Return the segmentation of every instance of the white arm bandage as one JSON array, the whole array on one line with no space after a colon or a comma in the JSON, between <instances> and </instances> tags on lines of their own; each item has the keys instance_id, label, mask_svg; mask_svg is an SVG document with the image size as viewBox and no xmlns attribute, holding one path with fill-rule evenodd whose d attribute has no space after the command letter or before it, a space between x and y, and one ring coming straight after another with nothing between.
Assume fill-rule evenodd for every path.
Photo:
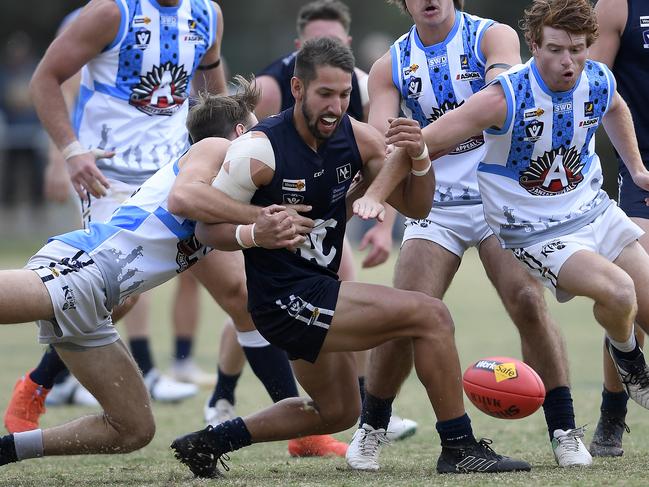
<instances>
[{"instance_id":1,"label":"white arm bandage","mask_svg":"<svg viewBox=\"0 0 649 487\"><path fill-rule=\"evenodd\" d=\"M249 203L257 188L252 180L251 173L251 160L255 159L266 165L274 171L275 167L275 158L272 146L268 138L264 136L255 136L251 133L247 133L235 140L227 151L223 165L211 185L226 194L233 199L245 203Z\"/></svg>"}]
</instances>

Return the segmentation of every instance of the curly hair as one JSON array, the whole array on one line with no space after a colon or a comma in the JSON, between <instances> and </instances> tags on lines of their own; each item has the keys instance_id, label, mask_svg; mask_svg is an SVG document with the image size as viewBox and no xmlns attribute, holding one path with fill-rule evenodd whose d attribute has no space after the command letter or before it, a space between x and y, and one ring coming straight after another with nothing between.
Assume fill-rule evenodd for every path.
<instances>
[{"instance_id":1,"label":"curly hair","mask_svg":"<svg viewBox=\"0 0 649 487\"><path fill-rule=\"evenodd\" d=\"M406 5L406 0L387 0L387 3L392 4L399 6L404 13L408 13L408 11ZM464 0L453 0L454 5L457 10L463 10L464 6Z\"/></svg>"},{"instance_id":2,"label":"curly hair","mask_svg":"<svg viewBox=\"0 0 649 487\"><path fill-rule=\"evenodd\" d=\"M199 92L195 105L190 108L186 121L187 128L194 143L208 137L217 137L228 138L237 124L247 124L260 98L260 92L251 81L237 74L235 78L235 93L231 95L216 95L205 92Z\"/></svg>"},{"instance_id":3,"label":"curly hair","mask_svg":"<svg viewBox=\"0 0 649 487\"><path fill-rule=\"evenodd\" d=\"M571 34L585 34L587 47L593 44L599 35L597 22L594 10L589 0L533 0L532 4L524 13L520 26L523 32L527 43L531 50L533 42L538 45L542 43L543 27L546 26L565 31Z\"/></svg>"}]
</instances>

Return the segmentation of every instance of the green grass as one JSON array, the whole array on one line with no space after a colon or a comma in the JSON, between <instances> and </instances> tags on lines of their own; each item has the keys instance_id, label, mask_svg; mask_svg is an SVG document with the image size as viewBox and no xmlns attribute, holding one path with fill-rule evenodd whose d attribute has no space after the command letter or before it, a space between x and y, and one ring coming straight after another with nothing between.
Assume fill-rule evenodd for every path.
<instances>
[{"instance_id":1,"label":"green grass","mask_svg":"<svg viewBox=\"0 0 649 487\"><path fill-rule=\"evenodd\" d=\"M588 486L611 485L649 485L645 459L649 446L649 417L647 412L630 402L627 420L633 432L625 437L625 456L618 459L596 459L591 469L557 469L552 455L542 411L522 420L510 421L494 419L483 414L466 401L476 434L494 439L498 451L524 458L534 466L531 473L492 475L441 476L433 470L440 448L434 426L435 420L423 389L413 374L405 384L395 404L398 414L418 420L420 426L416 436L382 450L382 471L377 474L350 472L342 459L293 459L288 456L285 442L254 445L232 454L231 469L222 480L214 481L193 480L191 474L173 459L168 446L176 435L202 427L202 406L210 392L205 388L197 397L175 406L154 404L158 432L152 444L137 452L122 456L54 457L15 464L0 468L0 485L66 486L71 485L209 485L260 486L272 485L405 486L418 485L489 486L571 485ZM463 367L479 358L494 355L520 356L518 335L481 269L475 252L469 252L446 299L455 320L457 340ZM569 354L574 399L578 425L588 423L587 443L597 422L601 385L601 331L592 318L591 303L580 298L559 306L548 294L551 310L566 337ZM0 379L0 404L4 408L15 379L35 363L43 349L37 344L35 325L5 326L0 332L0 359L3 369ZM162 370L169 366L171 349L170 302L173 284L168 284L155 291L152 324L155 359ZM225 315L203 294L200 334L195 346L197 360L206 370L214 369L219 332ZM246 368L237 391L237 411L244 415L269 405L270 401L250 370ZM0 251L0 269L20 267L38 245L29 242L18 245L3 245ZM93 411L86 407L51 408L41 422L45 428ZM390 284L393 262L370 272L360 272L360 280ZM335 435L348 442L354 430Z\"/></svg>"}]
</instances>

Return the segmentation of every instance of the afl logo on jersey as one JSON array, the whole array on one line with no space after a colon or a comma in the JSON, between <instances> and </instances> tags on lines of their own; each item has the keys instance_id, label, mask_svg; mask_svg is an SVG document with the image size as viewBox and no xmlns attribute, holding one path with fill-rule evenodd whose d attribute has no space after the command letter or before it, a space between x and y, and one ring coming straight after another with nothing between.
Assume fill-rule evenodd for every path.
<instances>
[{"instance_id":1,"label":"afl logo on jersey","mask_svg":"<svg viewBox=\"0 0 649 487\"><path fill-rule=\"evenodd\" d=\"M541 156L531 161L527 169L520 171L519 184L531 194L537 196L553 196L569 192L575 189L584 178L581 172L584 166L581 161L579 153L575 147L566 149L562 146L556 149L546 152Z\"/></svg>"},{"instance_id":2,"label":"afl logo on jersey","mask_svg":"<svg viewBox=\"0 0 649 487\"><path fill-rule=\"evenodd\" d=\"M129 103L148 115L160 115L169 116L178 111L187 98L188 76L185 70L181 67L168 62L161 66L155 66L145 75L140 77L140 82L133 88L130 96Z\"/></svg>"}]
</instances>

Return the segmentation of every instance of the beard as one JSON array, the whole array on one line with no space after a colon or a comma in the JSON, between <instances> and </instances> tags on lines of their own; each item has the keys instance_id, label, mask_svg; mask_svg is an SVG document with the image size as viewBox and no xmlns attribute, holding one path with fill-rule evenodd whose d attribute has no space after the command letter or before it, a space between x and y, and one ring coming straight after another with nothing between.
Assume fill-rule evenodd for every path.
<instances>
[{"instance_id":1,"label":"beard","mask_svg":"<svg viewBox=\"0 0 649 487\"><path fill-rule=\"evenodd\" d=\"M302 105L301 110L306 123L307 127L309 131L317 140L322 141L326 140L332 136L335 132L339 125L341 119L335 115L328 113L323 114L320 116L330 116L338 118L334 128L330 134L323 134L318 128L317 124L320 117L316 117L308 108L308 100L305 95Z\"/></svg>"}]
</instances>

